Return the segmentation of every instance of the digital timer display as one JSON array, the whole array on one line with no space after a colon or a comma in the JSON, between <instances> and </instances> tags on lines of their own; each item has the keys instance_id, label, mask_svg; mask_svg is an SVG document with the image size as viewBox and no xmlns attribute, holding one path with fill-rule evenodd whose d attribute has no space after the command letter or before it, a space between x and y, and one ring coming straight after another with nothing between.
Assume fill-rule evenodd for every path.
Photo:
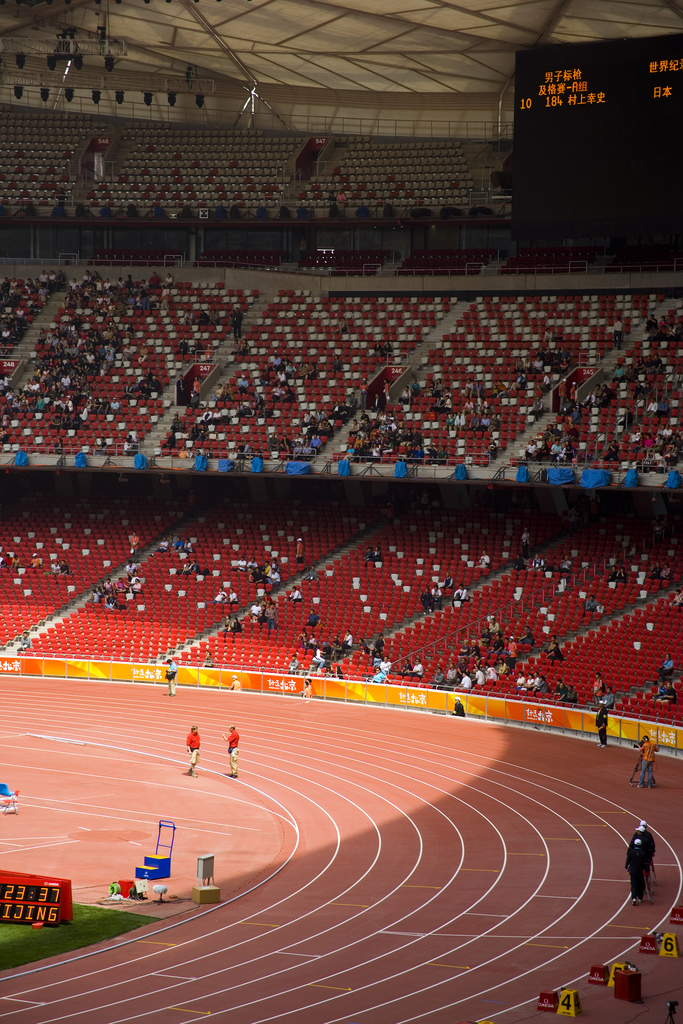
<instances>
[{"instance_id":1,"label":"digital timer display","mask_svg":"<svg viewBox=\"0 0 683 1024\"><path fill-rule=\"evenodd\" d=\"M71 883L67 880L39 876L27 874L1 872L0 877L0 923L38 924L58 926L62 920L71 920L73 916L71 900Z\"/></svg>"},{"instance_id":2,"label":"digital timer display","mask_svg":"<svg viewBox=\"0 0 683 1024\"><path fill-rule=\"evenodd\" d=\"M529 242L611 236L670 234L683 229L683 192L680 187L680 170L683 145L679 128L683 111L683 34L662 37L540 47L516 53L515 84L513 212L513 237Z\"/></svg>"}]
</instances>

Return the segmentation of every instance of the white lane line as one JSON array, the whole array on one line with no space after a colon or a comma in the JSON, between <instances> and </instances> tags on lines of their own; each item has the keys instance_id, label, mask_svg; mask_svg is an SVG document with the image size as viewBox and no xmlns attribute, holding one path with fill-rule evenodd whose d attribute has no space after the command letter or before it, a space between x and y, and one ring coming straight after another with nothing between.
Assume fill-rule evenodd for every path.
<instances>
[{"instance_id":1,"label":"white lane line","mask_svg":"<svg viewBox=\"0 0 683 1024\"><path fill-rule=\"evenodd\" d=\"M37 846L21 847L11 850L6 850L0 851L0 856L10 853L27 852L31 850L41 849L64 845L68 845L80 841L78 840L67 840L58 842L43 844Z\"/></svg>"}]
</instances>

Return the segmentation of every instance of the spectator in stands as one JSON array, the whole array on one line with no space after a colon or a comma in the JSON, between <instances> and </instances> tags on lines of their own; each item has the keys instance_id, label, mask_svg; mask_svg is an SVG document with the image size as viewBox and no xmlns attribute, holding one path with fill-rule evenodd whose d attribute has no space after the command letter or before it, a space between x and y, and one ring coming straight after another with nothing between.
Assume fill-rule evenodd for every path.
<instances>
[{"instance_id":1,"label":"spectator in stands","mask_svg":"<svg viewBox=\"0 0 683 1024\"><path fill-rule=\"evenodd\" d=\"M663 682L672 676L674 669L674 663L670 654L667 654L662 664L658 670L658 682Z\"/></svg>"},{"instance_id":2,"label":"spectator in stands","mask_svg":"<svg viewBox=\"0 0 683 1024\"><path fill-rule=\"evenodd\" d=\"M586 615L590 616L598 610L599 604L594 594L590 594L584 602L584 618Z\"/></svg>"},{"instance_id":3,"label":"spectator in stands","mask_svg":"<svg viewBox=\"0 0 683 1024\"><path fill-rule=\"evenodd\" d=\"M296 584L292 591L288 596L289 601L293 604L303 603L303 598L299 588Z\"/></svg>"},{"instance_id":4,"label":"spectator in stands","mask_svg":"<svg viewBox=\"0 0 683 1024\"><path fill-rule=\"evenodd\" d=\"M670 681L669 684L661 687L655 699L657 703L665 705L677 705L677 693L672 683Z\"/></svg>"},{"instance_id":5,"label":"spectator in stands","mask_svg":"<svg viewBox=\"0 0 683 1024\"><path fill-rule=\"evenodd\" d=\"M418 656L412 665L406 660L400 673L402 678L408 677L412 679L422 680L424 672L424 668L420 659Z\"/></svg>"},{"instance_id":6,"label":"spectator in stands","mask_svg":"<svg viewBox=\"0 0 683 1024\"><path fill-rule=\"evenodd\" d=\"M560 662L564 660L564 656L560 648L556 637L553 637L549 645L547 652L547 659L554 662Z\"/></svg>"}]
</instances>

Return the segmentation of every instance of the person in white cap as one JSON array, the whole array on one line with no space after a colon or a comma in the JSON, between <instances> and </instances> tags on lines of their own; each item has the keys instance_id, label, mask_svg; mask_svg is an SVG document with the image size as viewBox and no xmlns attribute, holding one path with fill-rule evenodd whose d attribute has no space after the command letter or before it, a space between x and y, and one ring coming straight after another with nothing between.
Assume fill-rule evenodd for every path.
<instances>
[{"instance_id":1,"label":"person in white cap","mask_svg":"<svg viewBox=\"0 0 683 1024\"><path fill-rule=\"evenodd\" d=\"M633 848L629 847L626 858L625 869L629 873L631 881L631 891L632 905L636 905L642 901L645 885L645 879L644 874L647 869L647 856L645 851L642 846L642 841L639 837L633 840Z\"/></svg>"},{"instance_id":2,"label":"person in white cap","mask_svg":"<svg viewBox=\"0 0 683 1024\"><path fill-rule=\"evenodd\" d=\"M460 698L456 696L455 700L454 709L452 715L459 717L466 717L465 711Z\"/></svg>"},{"instance_id":3,"label":"person in white cap","mask_svg":"<svg viewBox=\"0 0 683 1024\"><path fill-rule=\"evenodd\" d=\"M641 820L638 825L632 838L629 845L629 850L633 848L636 840L640 840L643 849L647 856L648 866L652 863L656 849L654 839L652 835L647 829L647 821Z\"/></svg>"}]
</instances>

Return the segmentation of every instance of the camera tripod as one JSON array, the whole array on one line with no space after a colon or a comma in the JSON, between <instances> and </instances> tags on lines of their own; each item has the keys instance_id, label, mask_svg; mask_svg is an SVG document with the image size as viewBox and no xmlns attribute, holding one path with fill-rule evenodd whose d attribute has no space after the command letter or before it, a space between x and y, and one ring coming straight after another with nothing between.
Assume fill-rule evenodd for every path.
<instances>
[{"instance_id":1,"label":"camera tripod","mask_svg":"<svg viewBox=\"0 0 683 1024\"><path fill-rule=\"evenodd\" d=\"M668 1015L666 1019L665 1024L675 1024L674 1017L676 1010L677 1002L667 1002Z\"/></svg>"}]
</instances>

